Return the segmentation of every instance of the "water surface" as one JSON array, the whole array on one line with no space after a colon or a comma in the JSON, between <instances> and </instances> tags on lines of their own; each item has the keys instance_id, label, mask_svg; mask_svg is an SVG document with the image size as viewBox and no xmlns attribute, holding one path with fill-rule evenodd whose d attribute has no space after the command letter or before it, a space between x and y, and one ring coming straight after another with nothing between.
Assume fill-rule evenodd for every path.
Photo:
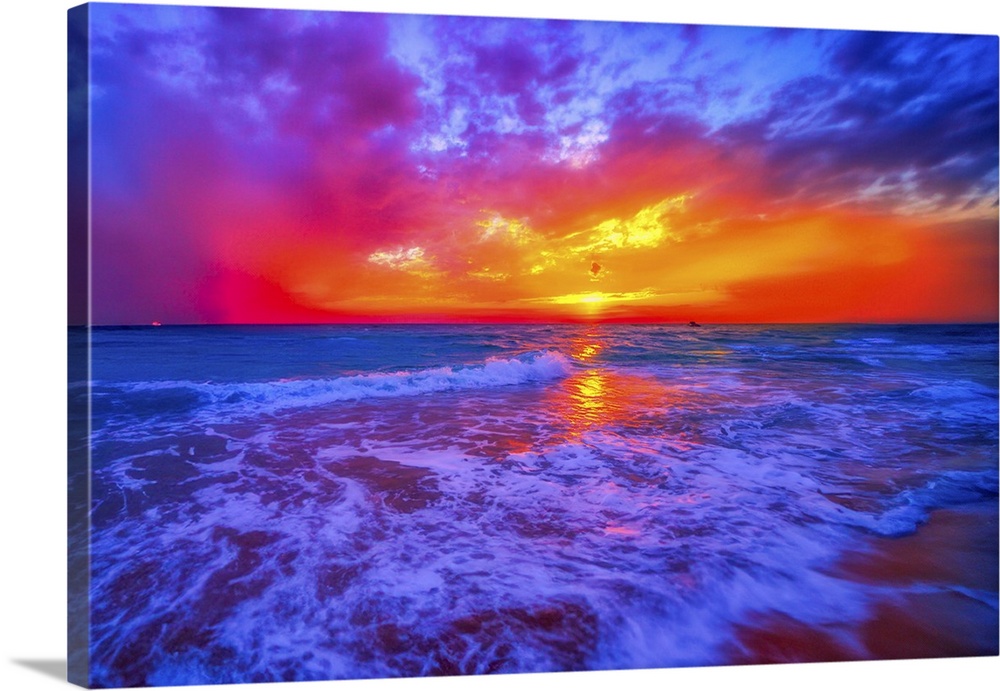
<instances>
[{"instance_id":1,"label":"water surface","mask_svg":"<svg viewBox=\"0 0 1000 691\"><path fill-rule=\"evenodd\" d=\"M95 685L176 684L728 664L746 662L997 654L997 581L977 575L997 562L997 326L460 326L177 327L93 330L92 678ZM917 559L936 544L942 559Z\"/></svg>"}]
</instances>

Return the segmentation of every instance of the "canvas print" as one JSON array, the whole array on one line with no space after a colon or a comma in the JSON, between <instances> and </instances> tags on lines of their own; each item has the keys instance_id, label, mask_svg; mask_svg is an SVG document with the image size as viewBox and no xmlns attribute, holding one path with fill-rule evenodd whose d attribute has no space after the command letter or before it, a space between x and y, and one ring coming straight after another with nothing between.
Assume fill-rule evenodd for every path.
<instances>
[{"instance_id":1,"label":"canvas print","mask_svg":"<svg viewBox=\"0 0 1000 691\"><path fill-rule=\"evenodd\" d=\"M92 688L998 655L998 38L987 36L94 3L69 10L69 669L71 681Z\"/></svg>"}]
</instances>

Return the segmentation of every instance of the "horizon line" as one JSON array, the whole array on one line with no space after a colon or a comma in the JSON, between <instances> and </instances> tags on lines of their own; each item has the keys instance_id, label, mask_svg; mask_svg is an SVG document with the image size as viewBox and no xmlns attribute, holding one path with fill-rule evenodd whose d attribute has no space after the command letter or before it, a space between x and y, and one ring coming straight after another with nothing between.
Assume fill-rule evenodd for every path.
<instances>
[{"instance_id":1,"label":"horizon line","mask_svg":"<svg viewBox=\"0 0 1000 691\"><path fill-rule=\"evenodd\" d=\"M69 329L90 328L152 328L175 327L246 327L267 326L272 327L337 326L460 326L477 325L547 326L571 325L608 326L665 326L670 325L692 328L692 323L698 327L711 326L1000 326L1000 319L992 321L810 321L792 322L722 321L718 322L690 320L685 321L621 320L551 320L467 320L445 321L342 321L320 322L175 322L68 324Z\"/></svg>"}]
</instances>

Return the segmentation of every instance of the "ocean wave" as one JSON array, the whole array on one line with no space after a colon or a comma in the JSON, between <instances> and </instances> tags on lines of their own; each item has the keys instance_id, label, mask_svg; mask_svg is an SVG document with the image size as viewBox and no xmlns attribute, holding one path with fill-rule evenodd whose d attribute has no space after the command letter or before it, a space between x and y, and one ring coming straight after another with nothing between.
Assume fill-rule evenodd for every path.
<instances>
[{"instance_id":1,"label":"ocean wave","mask_svg":"<svg viewBox=\"0 0 1000 691\"><path fill-rule=\"evenodd\" d=\"M918 487L906 490L893 497L884 499L888 505L881 511L846 511L838 506L838 516L829 516L829 520L857 526L885 537L898 537L912 533L929 518L934 510L994 500L998 492L998 474L996 469L990 468L976 471L958 470L940 472Z\"/></svg>"},{"instance_id":2,"label":"ocean wave","mask_svg":"<svg viewBox=\"0 0 1000 691\"><path fill-rule=\"evenodd\" d=\"M325 379L311 379L232 383L176 381L148 381L131 383L123 387L127 394L179 392L194 392L200 396L204 404L254 404L257 411L263 406L272 410L345 401L411 396L452 391L501 387L556 380L569 375L573 367L569 358L557 351L545 350L526 353L512 358L490 358L480 363L454 367L448 366L418 370L363 374Z\"/></svg>"},{"instance_id":3,"label":"ocean wave","mask_svg":"<svg viewBox=\"0 0 1000 691\"><path fill-rule=\"evenodd\" d=\"M842 345L863 347L876 346L892 345L896 343L896 339L881 337L870 337L868 338L844 338L834 339L835 342Z\"/></svg>"}]
</instances>

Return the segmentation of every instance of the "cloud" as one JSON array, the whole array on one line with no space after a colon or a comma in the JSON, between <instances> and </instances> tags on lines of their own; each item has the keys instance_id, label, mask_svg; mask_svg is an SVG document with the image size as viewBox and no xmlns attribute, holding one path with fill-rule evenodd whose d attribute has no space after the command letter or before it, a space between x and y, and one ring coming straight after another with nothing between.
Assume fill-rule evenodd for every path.
<instances>
[{"instance_id":1,"label":"cloud","mask_svg":"<svg viewBox=\"0 0 1000 691\"><path fill-rule=\"evenodd\" d=\"M490 314L545 305L562 295L613 310L687 304L704 306L753 292L752 286L831 270L895 271L918 254L905 230L946 219L996 219L997 158L996 38L802 31L340 13L97 5L94 13L93 112L96 317L100 320L273 320L282 309L301 318L371 311L380 315L466 308ZM961 271L966 255L946 253L951 271ZM602 300L584 300L599 279Z\"/></svg>"},{"instance_id":2,"label":"cloud","mask_svg":"<svg viewBox=\"0 0 1000 691\"><path fill-rule=\"evenodd\" d=\"M425 203L427 182L412 174L408 131L420 110L416 92L419 80L387 55L388 27L386 16L232 9L176 8L167 16L150 8L111 5L94 8L93 116L95 240L99 255L95 264L95 290L146 296L151 302L165 285L181 299L209 285L199 279L223 266L242 276L275 270L268 256L281 253L281 246L318 240L347 252L371 241L398 242L439 215L433 204ZM202 314L203 302L191 301L176 317L187 322L218 318L218 305ZM143 246L135 255L136 270L122 266L113 245ZM97 318L118 321L122 317L102 312L117 305L111 296L96 303ZM234 311L252 309L253 293L239 301L232 290ZM299 281L272 275L274 286Z\"/></svg>"},{"instance_id":3,"label":"cloud","mask_svg":"<svg viewBox=\"0 0 1000 691\"><path fill-rule=\"evenodd\" d=\"M843 33L831 52L832 74L800 77L774 93L770 108L760 116L721 129L719 138L734 149L749 148L760 151L766 164L763 170L771 194L778 199L863 202L900 210L921 201L940 211L952 210L980 197L995 195L998 144L996 38L874 33Z\"/></svg>"},{"instance_id":4,"label":"cloud","mask_svg":"<svg viewBox=\"0 0 1000 691\"><path fill-rule=\"evenodd\" d=\"M410 272L419 272L429 268L430 264L424 256L425 252L422 247L413 247L406 249L399 249L392 251L385 251L381 250L373 252L368 256L368 263L384 266L392 269Z\"/></svg>"}]
</instances>

